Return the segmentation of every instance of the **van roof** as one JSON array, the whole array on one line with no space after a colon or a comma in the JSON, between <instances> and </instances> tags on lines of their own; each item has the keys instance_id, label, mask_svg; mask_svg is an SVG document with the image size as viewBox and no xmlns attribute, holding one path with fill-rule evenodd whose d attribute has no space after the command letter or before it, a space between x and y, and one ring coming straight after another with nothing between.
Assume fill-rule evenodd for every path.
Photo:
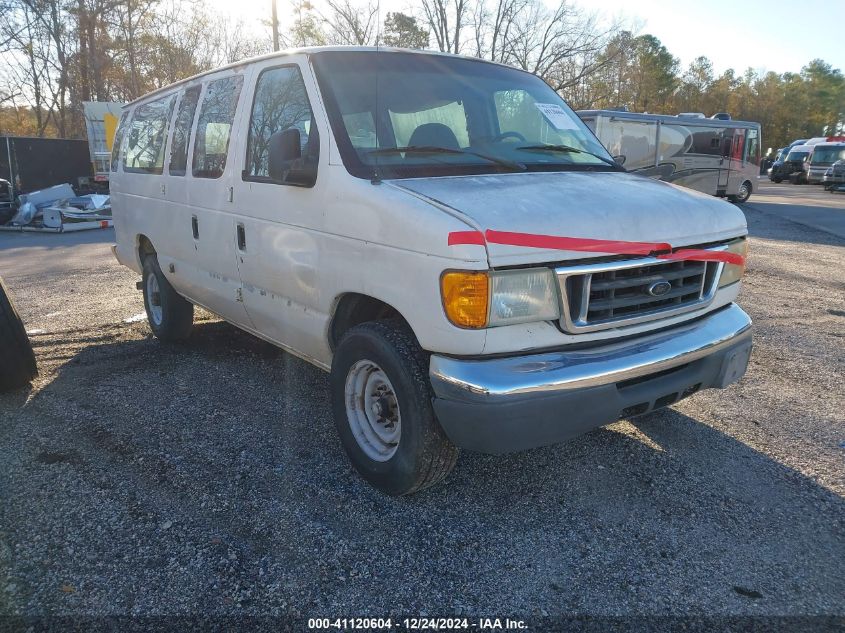
<instances>
[{"instance_id":1,"label":"van roof","mask_svg":"<svg viewBox=\"0 0 845 633\"><path fill-rule=\"evenodd\" d=\"M445 52L380 46L320 46L292 48L256 56L205 71L151 91L123 105L123 110L153 96L167 92L179 86L221 71L240 68L256 62L277 58L282 58L293 55L302 54L309 56L316 53L325 52L377 52L402 53L459 58L477 62L507 67L516 70L521 69L492 61L474 57Z\"/></svg>"},{"instance_id":2,"label":"van roof","mask_svg":"<svg viewBox=\"0 0 845 633\"><path fill-rule=\"evenodd\" d=\"M790 148L789 149L789 153L791 153L797 151L801 151L808 152L812 150L814 146L808 145L797 145Z\"/></svg>"}]
</instances>

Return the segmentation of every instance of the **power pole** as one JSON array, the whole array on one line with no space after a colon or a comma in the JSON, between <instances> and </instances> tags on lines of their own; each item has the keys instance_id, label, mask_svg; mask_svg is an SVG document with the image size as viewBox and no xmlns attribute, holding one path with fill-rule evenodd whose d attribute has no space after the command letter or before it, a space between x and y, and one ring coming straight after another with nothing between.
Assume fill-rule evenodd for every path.
<instances>
[{"instance_id":1,"label":"power pole","mask_svg":"<svg viewBox=\"0 0 845 633\"><path fill-rule=\"evenodd\" d=\"M273 51L280 51L279 40L279 28L277 12L277 0L271 0L272 8L272 15L271 19L273 42Z\"/></svg>"}]
</instances>

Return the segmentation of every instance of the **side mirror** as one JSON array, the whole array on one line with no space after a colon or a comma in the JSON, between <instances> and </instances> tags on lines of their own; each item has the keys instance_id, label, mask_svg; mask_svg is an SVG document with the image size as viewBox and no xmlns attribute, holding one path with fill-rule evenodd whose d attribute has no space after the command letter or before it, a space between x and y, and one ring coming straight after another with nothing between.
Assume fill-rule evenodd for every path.
<instances>
[{"instance_id":1,"label":"side mirror","mask_svg":"<svg viewBox=\"0 0 845 633\"><path fill-rule=\"evenodd\" d=\"M268 176L275 182L304 187L312 187L316 184L319 150L319 137L317 127L312 124L303 154L301 134L298 128L289 128L271 135L268 141Z\"/></svg>"},{"instance_id":2,"label":"side mirror","mask_svg":"<svg viewBox=\"0 0 845 633\"><path fill-rule=\"evenodd\" d=\"M626 160L626 156L624 155L616 155L618 156L613 156L613 160L621 166L623 166Z\"/></svg>"},{"instance_id":3,"label":"side mirror","mask_svg":"<svg viewBox=\"0 0 845 633\"><path fill-rule=\"evenodd\" d=\"M272 134L268 141L268 173L271 179L282 182L286 180L295 160L301 158L301 148L300 131L294 127Z\"/></svg>"}]
</instances>

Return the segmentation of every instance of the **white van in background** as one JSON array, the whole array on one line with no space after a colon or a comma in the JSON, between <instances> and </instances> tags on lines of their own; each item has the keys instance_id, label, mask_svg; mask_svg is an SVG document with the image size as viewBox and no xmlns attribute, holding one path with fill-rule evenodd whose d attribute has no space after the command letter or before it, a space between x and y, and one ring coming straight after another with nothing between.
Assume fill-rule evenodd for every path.
<instances>
[{"instance_id":1,"label":"white van in background","mask_svg":"<svg viewBox=\"0 0 845 633\"><path fill-rule=\"evenodd\" d=\"M139 273L151 330L163 341L179 340L191 334L194 305L202 306L226 320L330 372L328 383L337 432L353 465L370 483L390 494L407 494L442 480L454 466L460 447L497 454L558 442L619 419L652 411L707 388L725 387L744 375L751 348L751 319L735 304L746 259L746 219L733 204L624 172L564 101L538 77L506 66L447 54L346 47L306 49L268 55L209 72L156 91L124 107L112 157L111 190L119 261Z\"/></svg>"},{"instance_id":2,"label":"white van in background","mask_svg":"<svg viewBox=\"0 0 845 633\"><path fill-rule=\"evenodd\" d=\"M845 142L825 142L813 145L809 155L805 162L805 181L809 184L818 184L822 183L825 172L838 160L845 159Z\"/></svg>"}]
</instances>

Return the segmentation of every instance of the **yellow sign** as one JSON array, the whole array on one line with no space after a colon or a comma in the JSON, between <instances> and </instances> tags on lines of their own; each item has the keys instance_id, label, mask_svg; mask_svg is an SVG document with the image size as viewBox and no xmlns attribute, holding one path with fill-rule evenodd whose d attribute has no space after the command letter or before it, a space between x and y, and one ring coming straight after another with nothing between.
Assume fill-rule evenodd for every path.
<instances>
[{"instance_id":1,"label":"yellow sign","mask_svg":"<svg viewBox=\"0 0 845 633\"><path fill-rule=\"evenodd\" d=\"M110 153L112 150L113 141L118 123L118 119L116 116L106 112L103 117L104 123L106 147Z\"/></svg>"}]
</instances>

